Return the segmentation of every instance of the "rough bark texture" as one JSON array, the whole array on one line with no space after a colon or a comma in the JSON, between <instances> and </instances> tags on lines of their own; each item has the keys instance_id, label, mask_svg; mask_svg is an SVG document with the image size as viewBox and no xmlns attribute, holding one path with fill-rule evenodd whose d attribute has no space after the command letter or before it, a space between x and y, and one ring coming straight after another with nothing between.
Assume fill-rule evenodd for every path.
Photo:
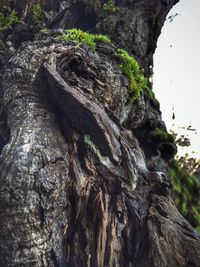
<instances>
[{"instance_id":1,"label":"rough bark texture","mask_svg":"<svg viewBox=\"0 0 200 267\"><path fill-rule=\"evenodd\" d=\"M59 41L57 37L63 30L54 30L48 33L40 33L34 40L21 45L5 67L1 79L2 83L0 96L2 100L0 156L0 267L15 267L28 266L32 267L47 266L77 267L84 266L112 266L157 267L200 266L200 237L185 219L180 215L171 198L168 178L162 172L148 171L144 154L134 134L138 137L148 159L156 158L165 165L156 169L165 169L166 159L174 154L173 144L168 143L156 144L147 138L149 129L154 125L165 127L161 120L158 106L144 93L138 102L128 105L128 78L123 75L119 67L120 59L116 52L116 46L98 42L95 54L89 47L72 42ZM88 30L110 34L116 44L127 49L134 54L149 75L157 39L167 13L177 1L168 0L146 1L116 1L116 5L120 8L118 13L102 17L101 10L101 1L40 1L46 12L46 20L50 28L77 27ZM25 20L34 1L19 1L12 3ZM6 61L11 51L2 58ZM14 28L11 38L17 36ZM20 44L13 41L15 48Z\"/></svg>"}]
</instances>

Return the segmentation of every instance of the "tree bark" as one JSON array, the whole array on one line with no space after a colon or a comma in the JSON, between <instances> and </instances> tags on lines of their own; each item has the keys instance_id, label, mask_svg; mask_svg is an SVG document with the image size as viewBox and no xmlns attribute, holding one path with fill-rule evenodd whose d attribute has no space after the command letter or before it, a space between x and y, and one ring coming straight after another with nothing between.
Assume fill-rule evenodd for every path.
<instances>
[{"instance_id":1,"label":"tree bark","mask_svg":"<svg viewBox=\"0 0 200 267\"><path fill-rule=\"evenodd\" d=\"M152 104L145 93L138 102L128 105L128 78L122 74L119 66L121 62L115 45L98 42L95 54L89 47L68 41L61 41L57 37L63 30L53 30L48 33L41 33L32 41L22 44L5 67L2 78L3 105L4 113L3 117L5 133L9 138L3 140L0 161L0 267L21 267L26 266L35 267L60 266L64 267L97 266L161 267L200 266L200 236L179 213L171 199L169 180L163 172L148 171L143 151L134 135L134 130L138 132L148 119L148 114L153 107L156 119L161 121L158 106ZM146 74L150 76L150 68L157 40L167 13L177 1L168 0L142 1L115 1L120 11L103 18L100 13L101 1L63 1L57 8L59 13L49 22L50 28L67 27L77 27L94 32L109 33L116 44L134 54L145 70ZM91 24L85 21L87 16L93 19ZM48 3L41 1L43 8L47 8Z\"/></svg>"}]
</instances>

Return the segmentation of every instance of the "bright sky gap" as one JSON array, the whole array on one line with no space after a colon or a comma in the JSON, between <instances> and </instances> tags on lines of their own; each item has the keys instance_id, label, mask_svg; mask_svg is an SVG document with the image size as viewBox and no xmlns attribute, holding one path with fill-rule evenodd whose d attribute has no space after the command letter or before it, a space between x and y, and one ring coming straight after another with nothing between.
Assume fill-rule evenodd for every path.
<instances>
[{"instance_id":1,"label":"bright sky gap","mask_svg":"<svg viewBox=\"0 0 200 267\"><path fill-rule=\"evenodd\" d=\"M192 156L200 158L200 75L200 14L200 0L181 0L170 12L162 30L162 33L158 41L157 48L154 57L154 73L153 80L154 84L153 89L161 105L162 117L167 126L168 130L172 129L180 134L188 135L191 141L191 146L178 153L181 154L188 153ZM187 127L191 125L191 129L196 129L196 131L182 129ZM175 114L175 119L172 121L173 109ZM170 15L174 19L170 20Z\"/></svg>"}]
</instances>

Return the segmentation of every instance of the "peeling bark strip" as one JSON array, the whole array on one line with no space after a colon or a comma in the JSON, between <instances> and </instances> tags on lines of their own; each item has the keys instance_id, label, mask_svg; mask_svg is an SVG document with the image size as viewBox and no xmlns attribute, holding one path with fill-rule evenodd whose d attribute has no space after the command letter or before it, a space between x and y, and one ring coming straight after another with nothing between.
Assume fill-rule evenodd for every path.
<instances>
[{"instance_id":1,"label":"peeling bark strip","mask_svg":"<svg viewBox=\"0 0 200 267\"><path fill-rule=\"evenodd\" d=\"M44 65L48 73L49 85L51 90L54 96L61 106L61 107L74 124L75 127L83 134L89 134L94 142L98 146L102 153L109 156L111 160L119 162L121 154L119 141L118 141L120 133L119 129L108 116L100 104L95 103L92 96L86 95L81 91L71 87L66 83L57 71L56 55L54 54L49 57L49 63Z\"/></svg>"}]
</instances>

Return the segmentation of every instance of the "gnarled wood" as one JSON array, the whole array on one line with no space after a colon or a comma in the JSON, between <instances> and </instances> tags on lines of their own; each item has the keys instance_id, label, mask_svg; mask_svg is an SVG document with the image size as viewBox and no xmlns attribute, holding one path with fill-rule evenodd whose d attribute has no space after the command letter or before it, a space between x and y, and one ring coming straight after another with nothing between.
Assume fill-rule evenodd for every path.
<instances>
[{"instance_id":1,"label":"gnarled wood","mask_svg":"<svg viewBox=\"0 0 200 267\"><path fill-rule=\"evenodd\" d=\"M6 108L11 135L10 141L3 149L0 161L1 179L0 238L0 261L3 266L158 266L185 266L193 261L194 266L198 266L199 256L200 238L179 214L170 198L168 181L164 174L148 171L145 165L145 159L137 141L128 129L123 129L115 113L115 105L108 101L101 103L100 99L106 99L107 91L102 89L100 96L98 86L110 88L110 94L115 95L115 87L120 88L124 78L118 66L118 58L106 53L108 49L113 50L112 45L100 43L95 56L89 48L71 43L64 43L52 38L39 36L39 41L25 44L10 61L3 76L4 101ZM110 67L103 77L98 69L99 61L103 67L104 62L110 62ZM118 83L112 84L108 82L115 76L117 72ZM117 95L124 94L124 90L118 90ZM176 251L173 258L172 251Z\"/></svg>"},{"instance_id":2,"label":"gnarled wood","mask_svg":"<svg viewBox=\"0 0 200 267\"><path fill-rule=\"evenodd\" d=\"M10 139L3 143L0 158L0 265L4 267L28 266L33 267L53 267L108 266L161 267L200 266L200 237L178 212L171 198L168 178L162 173L149 171L146 166L144 155L132 131L148 119L149 110L154 118L160 119L157 107L153 108L145 93L140 100L132 106L128 105L128 78L123 75L119 67L120 60L116 54L116 46L99 42L95 53L86 46L71 42L63 42L55 38L63 31L53 31L38 35L35 41L24 43L6 66L2 78L3 104L6 128L10 133ZM78 21L94 13L93 31L110 31L105 26L110 20L111 34L114 40L134 53L148 72L157 39L163 22L168 11L178 1L174 0L150 1L115 1L120 8L120 12L103 18L98 12L103 1L87 1L63 1L64 9L59 1L54 1L61 13L49 24L53 27L63 25L91 29L91 25ZM28 2L31 11L32 1L23 1L22 10ZM42 2L44 7L49 3Z\"/></svg>"}]
</instances>

